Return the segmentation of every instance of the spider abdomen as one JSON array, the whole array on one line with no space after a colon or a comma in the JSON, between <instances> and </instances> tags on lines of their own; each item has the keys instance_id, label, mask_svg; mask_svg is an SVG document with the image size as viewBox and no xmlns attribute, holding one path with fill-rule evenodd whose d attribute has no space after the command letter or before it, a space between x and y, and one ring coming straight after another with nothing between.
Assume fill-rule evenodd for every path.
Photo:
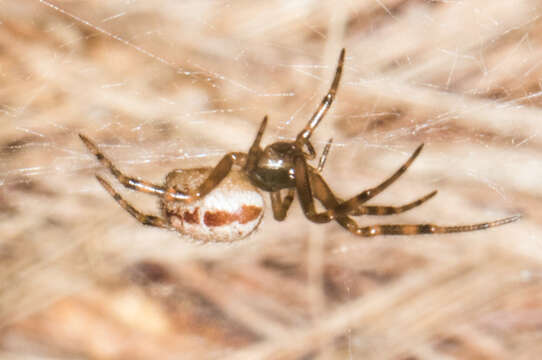
<instances>
[{"instance_id":1,"label":"spider abdomen","mask_svg":"<svg viewBox=\"0 0 542 360\"><path fill-rule=\"evenodd\" d=\"M188 203L180 201L173 201L162 200L162 209L171 226L181 233L187 235L195 240L206 242L233 242L244 238L252 233L257 228L263 217L264 202L260 193L250 182L243 171L232 170L215 189L201 199ZM198 187L207 177L212 168L194 168L192 169L180 169L170 172L166 179L166 188L172 187L179 191L187 192Z\"/></svg>"}]
</instances>

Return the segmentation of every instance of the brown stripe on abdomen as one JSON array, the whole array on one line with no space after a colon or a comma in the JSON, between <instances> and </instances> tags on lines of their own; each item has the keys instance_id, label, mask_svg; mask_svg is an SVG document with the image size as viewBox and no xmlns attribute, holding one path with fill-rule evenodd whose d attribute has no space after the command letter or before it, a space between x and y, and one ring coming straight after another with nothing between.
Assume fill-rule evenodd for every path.
<instances>
[{"instance_id":1,"label":"brown stripe on abdomen","mask_svg":"<svg viewBox=\"0 0 542 360\"><path fill-rule=\"evenodd\" d=\"M206 211L204 215L204 224L210 227L224 226L229 224L237 220L240 224L245 224L258 218L262 212L262 208L257 206L251 205L243 205L240 210L234 213L219 210L217 211Z\"/></svg>"}]
</instances>

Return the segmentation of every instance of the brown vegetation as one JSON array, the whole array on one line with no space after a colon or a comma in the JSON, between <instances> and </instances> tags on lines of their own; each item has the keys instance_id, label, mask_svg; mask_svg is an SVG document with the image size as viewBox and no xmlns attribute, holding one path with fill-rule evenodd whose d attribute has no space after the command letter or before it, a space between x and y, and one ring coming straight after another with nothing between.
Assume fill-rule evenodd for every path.
<instances>
[{"instance_id":1,"label":"brown vegetation","mask_svg":"<svg viewBox=\"0 0 542 360\"><path fill-rule=\"evenodd\" d=\"M160 359L538 359L542 353L542 186L541 133L542 9L536 0L423 1L419 0L297 1L56 1L21 0L0 2L0 329L0 359ZM438 188L439 194L426 205L399 216L359 218L364 224L433 222L448 225L483 222L518 213L526 215L520 222L486 231L435 236L356 238L336 224L318 225L306 221L296 201L284 223L274 222L269 209L259 230L246 240L234 245L196 245L176 233L140 226L95 181L94 173L104 171L76 136L80 131L94 138L123 171L158 183L173 168L212 165L227 151L246 151L264 114L271 116L264 143L295 136L328 89L341 47L348 49L343 78L334 107L313 137L320 152L330 136L336 139L323 175L338 194L345 197L372 186L391 174L422 141L427 145L410 170L374 203L401 205ZM151 214L159 209L154 198L122 189L123 195Z\"/></svg>"}]
</instances>

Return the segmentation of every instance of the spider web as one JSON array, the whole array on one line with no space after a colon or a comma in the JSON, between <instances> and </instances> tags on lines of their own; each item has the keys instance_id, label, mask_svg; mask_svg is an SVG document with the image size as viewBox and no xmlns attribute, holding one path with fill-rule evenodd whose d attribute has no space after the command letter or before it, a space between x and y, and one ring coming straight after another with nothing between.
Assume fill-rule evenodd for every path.
<instances>
[{"instance_id":1,"label":"spider web","mask_svg":"<svg viewBox=\"0 0 542 360\"><path fill-rule=\"evenodd\" d=\"M300 1L255 3L244 1L66 1L28 0L14 2L0 1L5 14L0 17L0 71L4 83L0 105L3 122L0 152L0 190L1 232L8 235L0 243L0 259L4 259L4 284L0 303L10 312L0 312L0 325L13 323L49 304L36 300L46 295L55 300L87 288L95 281L111 281L135 262L148 257L168 265L201 260L250 266L260 273L259 260L277 256L288 264L289 252L307 255L299 263L307 270L307 316L315 322L329 315L330 307L359 301L358 262L369 249L386 258L385 245L362 245L334 224L324 230L306 221L295 203L286 223L274 223L270 211L255 238L271 242L262 251L257 240L240 246L248 257L239 256L239 247L224 249L213 246L193 247L172 234L138 227L95 182L93 174L103 170L76 137L81 132L92 138L123 171L159 183L172 168L214 165L227 151L246 151L264 114L271 118L263 143L294 139L329 88L340 49L346 46L347 56L341 84L333 107L313 136L319 152L331 136L335 140L324 174L331 187L343 198L376 184L397 168L422 141L426 144L424 152L404 177L378 198L378 203L403 204L437 188L437 200L392 222L411 223L430 221L446 224L479 222L537 208L540 190L539 129L542 64L540 60L540 9L535 1L350 1L340 5L332 1ZM377 349L388 338L374 338L379 330L360 332L358 324L348 322L342 307L333 315L344 324L331 338L345 336L345 343L324 351L335 354L345 351L352 358L389 357L358 342L368 339ZM271 349L283 339L276 332L290 330L294 340L299 335L295 326L274 327L275 322L249 306L229 307L207 293L228 314L266 340ZM400 256L398 263L410 265L393 273L416 267L418 254L425 251L438 261L454 259L453 244L412 242ZM509 251L540 259L542 249L536 240L537 230L525 230L514 235L523 239ZM332 300L322 285L328 279L329 263L346 275L335 280L347 296ZM157 214L156 199L120 190L143 211ZM385 333L396 347L390 354L400 354L408 340L401 343L393 333ZM506 232L490 237L495 246L508 246ZM242 349L257 358L267 349L247 347ZM529 267L522 272L531 279L541 272ZM346 266L339 266L346 255L355 256ZM47 290L33 290L47 278ZM27 302L15 300L30 292ZM478 233L467 240L488 238ZM292 340L285 346L296 354Z\"/></svg>"}]
</instances>

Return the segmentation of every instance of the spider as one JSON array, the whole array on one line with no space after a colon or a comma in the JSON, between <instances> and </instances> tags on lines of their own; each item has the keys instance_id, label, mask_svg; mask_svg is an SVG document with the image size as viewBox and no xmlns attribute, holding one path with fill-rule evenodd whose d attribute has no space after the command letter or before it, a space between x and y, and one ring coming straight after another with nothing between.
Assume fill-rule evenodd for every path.
<instances>
[{"instance_id":1,"label":"spider","mask_svg":"<svg viewBox=\"0 0 542 360\"><path fill-rule=\"evenodd\" d=\"M364 191L347 200L336 197L321 175L332 140L327 143L316 168L309 164L316 156L310 137L329 109L335 97L342 73L345 54L344 48L340 54L334 78L328 92L307 124L298 134L294 141L273 143L262 149L260 145L268 120L265 115L248 153L232 152L225 155L214 168L178 169L167 174L165 185L158 185L125 175L103 154L93 142L83 135L79 135L86 146L123 186L133 190L149 193L160 197L164 218L143 214L123 199L106 180L96 174L97 179L121 206L142 224L175 230L199 240L232 242L247 236L258 226L262 218L264 203L258 189L270 193L273 215L278 222L284 220L296 194L306 218L315 223L326 223L333 220L353 234L364 237L380 235L405 235L465 232L485 229L510 223L520 219L519 215L483 223L455 226L442 226L431 224L392 224L359 226L351 216L398 214L419 206L436 195L436 190L410 203L400 206L364 205L396 181L409 167L422 151L423 144L419 145L405 163L388 178L375 187ZM315 198L324 206L324 211L316 211Z\"/></svg>"}]
</instances>

